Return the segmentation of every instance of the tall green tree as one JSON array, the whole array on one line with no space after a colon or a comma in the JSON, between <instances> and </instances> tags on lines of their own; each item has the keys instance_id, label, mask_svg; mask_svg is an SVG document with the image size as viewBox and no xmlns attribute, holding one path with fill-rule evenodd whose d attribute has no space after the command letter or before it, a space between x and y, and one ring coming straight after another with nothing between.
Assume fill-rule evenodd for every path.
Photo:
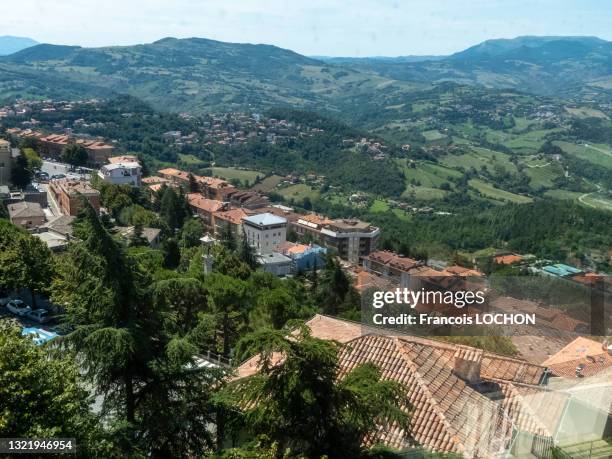
<instances>
[{"instance_id":1,"label":"tall green tree","mask_svg":"<svg viewBox=\"0 0 612 459\"><path fill-rule=\"evenodd\" d=\"M171 229L177 229L182 227L184 219L189 215L184 195L181 193L176 193L172 187L166 187L161 198L160 207L160 215Z\"/></svg>"},{"instance_id":2,"label":"tall green tree","mask_svg":"<svg viewBox=\"0 0 612 459\"><path fill-rule=\"evenodd\" d=\"M32 306L36 308L36 294L46 292L53 277L54 270L51 253L44 242L4 220L0 220L0 285L12 289L28 289L31 295Z\"/></svg>"},{"instance_id":3,"label":"tall green tree","mask_svg":"<svg viewBox=\"0 0 612 459\"><path fill-rule=\"evenodd\" d=\"M16 187L21 188L25 188L31 181L33 174L32 170L28 166L27 160L24 155L19 155L15 160L12 168L11 169L11 183Z\"/></svg>"},{"instance_id":4,"label":"tall green tree","mask_svg":"<svg viewBox=\"0 0 612 459\"><path fill-rule=\"evenodd\" d=\"M238 251L238 255L239 259L249 266L253 270L257 269L259 263L255 249L249 243L246 237L243 237L240 242L240 246Z\"/></svg>"},{"instance_id":5,"label":"tall green tree","mask_svg":"<svg viewBox=\"0 0 612 459\"><path fill-rule=\"evenodd\" d=\"M168 319L174 313L165 302L155 301L150 274L112 238L100 222L94 209L83 201L84 211L75 225L75 233L79 240L73 244L59 263L57 276L53 286L55 301L66 305L67 320L75 330L66 337L67 346L76 352L82 370L92 386L103 399L103 412L111 425L116 426L116 436L123 438L127 457L145 456L158 458L200 456L211 450L215 444L208 427L214 423L214 413L210 398L213 386L218 386L220 374L213 369L197 366L195 358L199 348ZM170 412L173 416L161 416L162 412Z\"/></svg>"},{"instance_id":6,"label":"tall green tree","mask_svg":"<svg viewBox=\"0 0 612 459\"><path fill-rule=\"evenodd\" d=\"M382 379L380 371L374 364L361 364L342 377L338 359L339 343L313 338L306 327L302 327L297 331L289 334L287 330L261 330L242 338L238 348L246 355L259 355L260 371L255 375L240 379L230 384L220 393L220 399L240 413L234 426L245 429L254 437L264 434L279 445L279 453L291 450L291 457L344 457L359 458L367 455L362 443L367 433L375 429L377 424L396 422L408 429L409 416L401 407L407 405L406 395L399 383ZM280 363L274 356L283 355Z\"/></svg>"},{"instance_id":7,"label":"tall green tree","mask_svg":"<svg viewBox=\"0 0 612 459\"><path fill-rule=\"evenodd\" d=\"M32 338L21 336L21 329L7 320L0 320L0 436L23 438L58 437L75 438L78 449L78 457L119 457L106 436L101 424L90 409L91 402L88 391L80 379L78 367L71 355L60 356L34 344Z\"/></svg>"},{"instance_id":8,"label":"tall green tree","mask_svg":"<svg viewBox=\"0 0 612 459\"><path fill-rule=\"evenodd\" d=\"M62 151L61 155L61 159L72 166L82 166L86 164L88 160L88 156L87 152L83 146L79 144L73 142L68 144Z\"/></svg>"}]
</instances>

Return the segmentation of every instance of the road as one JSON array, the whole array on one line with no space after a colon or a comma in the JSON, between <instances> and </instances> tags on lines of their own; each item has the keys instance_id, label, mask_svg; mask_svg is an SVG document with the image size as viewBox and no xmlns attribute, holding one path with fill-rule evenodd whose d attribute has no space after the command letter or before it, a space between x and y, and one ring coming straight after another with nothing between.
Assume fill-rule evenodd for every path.
<instances>
[{"instance_id":1,"label":"road","mask_svg":"<svg viewBox=\"0 0 612 459\"><path fill-rule=\"evenodd\" d=\"M89 173L80 174L75 171L70 171L70 165L68 164L57 162L52 161L44 160L42 164L41 171L47 173L51 176L58 174L63 174L70 178L89 180Z\"/></svg>"}]
</instances>

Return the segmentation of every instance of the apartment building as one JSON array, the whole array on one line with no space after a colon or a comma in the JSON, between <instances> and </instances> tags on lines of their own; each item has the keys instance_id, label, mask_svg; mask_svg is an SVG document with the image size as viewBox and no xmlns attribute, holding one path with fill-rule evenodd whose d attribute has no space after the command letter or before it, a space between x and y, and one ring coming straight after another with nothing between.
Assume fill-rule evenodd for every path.
<instances>
[{"instance_id":1,"label":"apartment building","mask_svg":"<svg viewBox=\"0 0 612 459\"><path fill-rule=\"evenodd\" d=\"M380 235L380 229L360 220L352 219L342 219L332 220L313 214L304 216L291 224L291 229L301 236L309 236L315 241L324 246L335 250L340 257L353 263L358 264L361 258L376 250L376 246Z\"/></svg>"},{"instance_id":2,"label":"apartment building","mask_svg":"<svg viewBox=\"0 0 612 459\"><path fill-rule=\"evenodd\" d=\"M217 178L200 176L191 174L197 186L199 192L206 198L225 201L227 194L237 189L227 181ZM158 171L158 175L166 179L171 183L180 187L191 192L190 187L190 173L173 168L166 168Z\"/></svg>"},{"instance_id":3,"label":"apartment building","mask_svg":"<svg viewBox=\"0 0 612 459\"><path fill-rule=\"evenodd\" d=\"M107 144L101 141L95 140L75 139L69 136L65 135L54 134L45 136L40 134L33 134L39 141L39 154L42 156L48 156L56 158L60 158L63 150L66 146L72 142L83 146L88 156L88 165L95 167L105 164L112 155L114 151L115 147Z\"/></svg>"},{"instance_id":4,"label":"apartment building","mask_svg":"<svg viewBox=\"0 0 612 459\"><path fill-rule=\"evenodd\" d=\"M105 182L117 185L130 185L138 188L141 184L141 176L142 166L137 162L116 162L102 166L98 172L98 176Z\"/></svg>"},{"instance_id":5,"label":"apartment building","mask_svg":"<svg viewBox=\"0 0 612 459\"><path fill-rule=\"evenodd\" d=\"M208 230L214 231L215 225L215 213L225 211L229 208L228 204L221 201L208 199L199 193L188 193L186 196L190 208L194 214L199 216Z\"/></svg>"},{"instance_id":6,"label":"apartment building","mask_svg":"<svg viewBox=\"0 0 612 459\"><path fill-rule=\"evenodd\" d=\"M81 196L85 197L98 213L100 208L100 192L90 186L88 182L69 179L62 179L60 180L52 180L49 185L49 189L62 214L76 216L81 208Z\"/></svg>"},{"instance_id":7,"label":"apartment building","mask_svg":"<svg viewBox=\"0 0 612 459\"><path fill-rule=\"evenodd\" d=\"M242 218L244 234L249 244L256 249L259 254L270 254L275 251L280 244L286 241L287 224L287 220L270 213L264 213L245 217Z\"/></svg>"}]
</instances>

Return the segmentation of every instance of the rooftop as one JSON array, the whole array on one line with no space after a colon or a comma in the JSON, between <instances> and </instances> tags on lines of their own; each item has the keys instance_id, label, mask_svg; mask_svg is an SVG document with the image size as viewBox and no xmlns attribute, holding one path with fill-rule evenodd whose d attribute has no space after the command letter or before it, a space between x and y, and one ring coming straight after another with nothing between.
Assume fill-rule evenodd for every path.
<instances>
[{"instance_id":1,"label":"rooftop","mask_svg":"<svg viewBox=\"0 0 612 459\"><path fill-rule=\"evenodd\" d=\"M346 345L341 348L339 358L341 378L361 363L372 362L379 367L384 379L397 381L405 388L412 409L410 433L395 425L380 425L363 443L367 445L380 443L399 449L410 446L415 442L427 448L442 452L451 452L469 457L492 457L511 440L513 426L537 435L550 436L563 410L563 404L556 400L559 394L546 392L537 386L545 370L542 366L464 346L411 336L399 336L359 324L317 314L307 324L314 337L338 341ZM481 383L469 384L455 373L455 359L480 365ZM238 375L243 378L259 371L259 356L254 356L238 368ZM283 357L277 354L272 357L275 364L281 364ZM547 418L540 418L542 412ZM550 405L548 409L541 408Z\"/></svg>"},{"instance_id":2,"label":"rooftop","mask_svg":"<svg viewBox=\"0 0 612 459\"><path fill-rule=\"evenodd\" d=\"M221 201L208 199L198 193L187 193L187 198L189 205L202 210L210 213L219 211L223 209L226 205Z\"/></svg>"},{"instance_id":3,"label":"rooftop","mask_svg":"<svg viewBox=\"0 0 612 459\"><path fill-rule=\"evenodd\" d=\"M250 216L243 217L243 221L255 225L259 226L280 225L288 223L285 218L274 215L270 213L263 213Z\"/></svg>"},{"instance_id":4,"label":"rooftop","mask_svg":"<svg viewBox=\"0 0 612 459\"><path fill-rule=\"evenodd\" d=\"M52 180L51 183L52 185L60 189L67 194L72 196L78 193L84 195L94 196L100 194L98 190L94 189L88 182L84 181L65 178L66 179Z\"/></svg>"},{"instance_id":5,"label":"rooftop","mask_svg":"<svg viewBox=\"0 0 612 459\"><path fill-rule=\"evenodd\" d=\"M16 218L43 217L46 216L40 204L26 201L21 201L7 206L8 208L9 215L11 219Z\"/></svg>"}]
</instances>

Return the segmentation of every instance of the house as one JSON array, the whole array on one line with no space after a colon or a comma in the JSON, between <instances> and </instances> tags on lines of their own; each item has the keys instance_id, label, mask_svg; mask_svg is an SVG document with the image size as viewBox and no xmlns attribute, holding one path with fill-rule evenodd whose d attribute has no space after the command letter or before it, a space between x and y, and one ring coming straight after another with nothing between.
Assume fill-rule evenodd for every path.
<instances>
[{"instance_id":1,"label":"house","mask_svg":"<svg viewBox=\"0 0 612 459\"><path fill-rule=\"evenodd\" d=\"M376 425L369 435L361 440L366 445L383 444L400 450L416 444L439 453L452 453L469 458L498 458L510 450L517 456L538 447L539 442L550 445L564 410L567 394L546 391L546 368L518 359L496 354L471 347L412 336L398 335L392 331L367 327L357 323L317 314L306 324L315 338L341 342L339 360L341 378L361 363L374 363L379 367L383 378L397 382L404 388L409 403L402 408L410 411L410 425L408 431L395 424ZM259 372L259 356L254 356L238 367L237 378L247 377ZM283 356L275 353L272 364L282 364Z\"/></svg>"},{"instance_id":2,"label":"house","mask_svg":"<svg viewBox=\"0 0 612 459\"><path fill-rule=\"evenodd\" d=\"M612 356L606 343L579 336L556 353L543 362L542 365L547 366L554 376L569 378L582 378L595 375L612 366Z\"/></svg>"},{"instance_id":3,"label":"house","mask_svg":"<svg viewBox=\"0 0 612 459\"><path fill-rule=\"evenodd\" d=\"M426 264L422 261L418 261L391 251L384 250L382 251L374 251L362 258L363 269L367 272L381 276L398 285L403 288L409 288L411 285L411 274L421 271L418 270Z\"/></svg>"},{"instance_id":4,"label":"house","mask_svg":"<svg viewBox=\"0 0 612 459\"><path fill-rule=\"evenodd\" d=\"M256 249L258 254L270 254L275 251L278 245L286 241L287 220L281 217L268 213L263 213L250 216L246 216L242 218L244 234L249 244Z\"/></svg>"},{"instance_id":5,"label":"house","mask_svg":"<svg viewBox=\"0 0 612 459\"><path fill-rule=\"evenodd\" d=\"M81 197L85 198L98 213L100 206L100 192L92 187L88 182L84 181L70 179L66 178L67 179L51 180L49 184L49 190L52 196L55 200L62 214L76 216L81 208Z\"/></svg>"},{"instance_id":6,"label":"house","mask_svg":"<svg viewBox=\"0 0 612 459\"><path fill-rule=\"evenodd\" d=\"M116 162L102 166L98 172L98 176L104 181L111 184L120 185L130 185L135 187L139 187L141 183L141 171L142 169L140 163L136 162Z\"/></svg>"},{"instance_id":7,"label":"house","mask_svg":"<svg viewBox=\"0 0 612 459\"><path fill-rule=\"evenodd\" d=\"M186 196L189 206L193 213L199 216L206 227L212 231L215 227L214 216L216 212L228 210L229 206L228 204L217 200L208 199L199 193L188 193Z\"/></svg>"},{"instance_id":8,"label":"house","mask_svg":"<svg viewBox=\"0 0 612 459\"><path fill-rule=\"evenodd\" d=\"M133 162L140 163L140 161L138 157L134 155L120 155L122 156L118 156L110 157L108 159L108 163L110 164L125 163L129 163Z\"/></svg>"},{"instance_id":9,"label":"house","mask_svg":"<svg viewBox=\"0 0 612 459\"><path fill-rule=\"evenodd\" d=\"M161 230L157 228L143 227L142 230L142 236L147 242L150 247L155 249L159 248L161 239ZM133 225L129 227L115 227L119 235L128 241L134 236L134 232L135 228Z\"/></svg>"},{"instance_id":10,"label":"house","mask_svg":"<svg viewBox=\"0 0 612 459\"><path fill-rule=\"evenodd\" d=\"M39 154L42 156L50 156L56 158L60 158L63 151L66 146L73 143L83 146L88 156L87 164L96 167L106 163L109 157L111 157L115 147L107 144L101 141L95 140L75 139L67 135L52 134L47 136L41 135L37 135L39 142Z\"/></svg>"},{"instance_id":11,"label":"house","mask_svg":"<svg viewBox=\"0 0 612 459\"><path fill-rule=\"evenodd\" d=\"M7 205L10 221L14 224L20 226L26 229L33 229L42 226L45 222L45 214L40 204L23 201Z\"/></svg>"},{"instance_id":12,"label":"house","mask_svg":"<svg viewBox=\"0 0 612 459\"><path fill-rule=\"evenodd\" d=\"M521 255L513 254L507 254L505 255L498 255L494 257L494 263L500 265L510 265L515 264L520 262L524 259Z\"/></svg>"}]
</instances>

